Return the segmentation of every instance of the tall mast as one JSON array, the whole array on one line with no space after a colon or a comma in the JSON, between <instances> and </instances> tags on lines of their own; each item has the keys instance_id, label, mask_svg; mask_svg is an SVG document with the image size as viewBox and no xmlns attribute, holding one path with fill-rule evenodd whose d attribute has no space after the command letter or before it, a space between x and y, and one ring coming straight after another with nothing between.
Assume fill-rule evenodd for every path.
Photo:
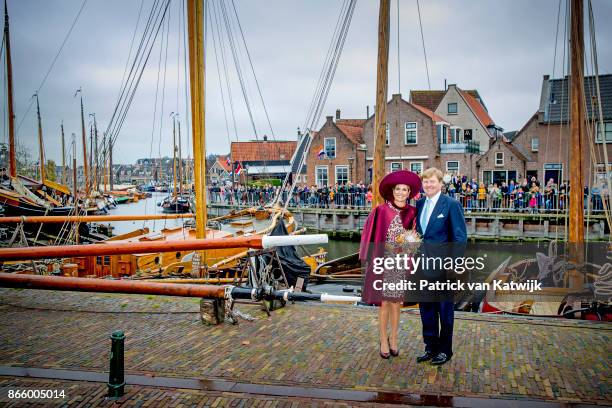
<instances>
[{"instance_id":1,"label":"tall mast","mask_svg":"<svg viewBox=\"0 0 612 408\"><path fill-rule=\"evenodd\" d=\"M65 158L65 139L63 123L62 121L61 126L61 136L62 156L62 183L63 185L67 185L67 172Z\"/></svg>"},{"instance_id":2,"label":"tall mast","mask_svg":"<svg viewBox=\"0 0 612 408\"><path fill-rule=\"evenodd\" d=\"M78 216L78 200L77 196L78 192L77 181L77 170L76 147L76 135L72 132L72 154L73 160L72 158L73 172L73 203L75 212L74 213ZM75 229L75 241L78 245L79 239L78 225Z\"/></svg>"},{"instance_id":3,"label":"tall mast","mask_svg":"<svg viewBox=\"0 0 612 408\"><path fill-rule=\"evenodd\" d=\"M196 238L200 239L206 237L205 229L207 218L205 202L205 193L206 189L204 173L205 169L205 121L204 92L205 76L203 40L203 2L199 0L189 0L187 4L189 48L189 65L192 124L194 159L194 167L196 214Z\"/></svg>"},{"instance_id":4,"label":"tall mast","mask_svg":"<svg viewBox=\"0 0 612 408\"><path fill-rule=\"evenodd\" d=\"M108 192L107 191L108 177L108 170L107 165L108 161L106 132L103 132L103 140L102 144L103 148L102 151L104 174L103 172L104 193Z\"/></svg>"},{"instance_id":5,"label":"tall mast","mask_svg":"<svg viewBox=\"0 0 612 408\"><path fill-rule=\"evenodd\" d=\"M110 190L113 190L113 176L114 178L113 171L113 155L112 157L113 149L113 144L112 139L110 136L108 139L109 159L109 186Z\"/></svg>"},{"instance_id":6,"label":"tall mast","mask_svg":"<svg viewBox=\"0 0 612 408\"><path fill-rule=\"evenodd\" d=\"M94 187L94 191L99 191L99 167L98 144L98 134L96 117L94 112L92 115L94 120L93 126L94 132L94 169L94 179L95 183Z\"/></svg>"},{"instance_id":7,"label":"tall mast","mask_svg":"<svg viewBox=\"0 0 612 408\"><path fill-rule=\"evenodd\" d=\"M85 196L89 197L90 193L89 186L89 173L87 151L87 145L85 125L84 116L84 111L82 93L81 89L77 90L77 93L80 93L81 120L82 124L82 135L83 155L84 163L83 161L84 175L84 180Z\"/></svg>"},{"instance_id":8,"label":"tall mast","mask_svg":"<svg viewBox=\"0 0 612 408\"><path fill-rule=\"evenodd\" d=\"M90 191L95 191L93 178L94 169L93 164L93 125L94 124L90 125L89 144L89 168L91 172L92 176L92 178L90 182Z\"/></svg>"},{"instance_id":9,"label":"tall mast","mask_svg":"<svg viewBox=\"0 0 612 408\"><path fill-rule=\"evenodd\" d=\"M383 203L383 199L379 192L379 184L385 174L385 143L387 107L388 73L389 41L390 13L390 0L380 0L378 38L378 51L377 74L376 97L376 106L374 128L375 134L374 145L372 181L373 197L373 206Z\"/></svg>"},{"instance_id":10,"label":"tall mast","mask_svg":"<svg viewBox=\"0 0 612 408\"><path fill-rule=\"evenodd\" d=\"M173 197L176 197L177 190L176 186L177 180L177 170L176 155L177 151L176 140L176 120L174 114L173 115Z\"/></svg>"},{"instance_id":11,"label":"tall mast","mask_svg":"<svg viewBox=\"0 0 612 408\"><path fill-rule=\"evenodd\" d=\"M8 125L9 135L9 174L11 178L15 178L17 175L17 170L15 148L14 110L13 103L13 88L12 67L10 47L9 24L9 20L6 0L5 1L5 17L4 32L6 51L7 88Z\"/></svg>"},{"instance_id":12,"label":"tall mast","mask_svg":"<svg viewBox=\"0 0 612 408\"><path fill-rule=\"evenodd\" d=\"M177 119L178 131L178 138L179 160L178 164L179 168L179 193L182 197L183 191L183 184L184 176L183 171L182 152L181 133L180 120Z\"/></svg>"},{"instance_id":13,"label":"tall mast","mask_svg":"<svg viewBox=\"0 0 612 408\"><path fill-rule=\"evenodd\" d=\"M569 165L570 181L569 235L570 251L570 257L578 263L582 263L583 256L582 245L584 238L584 210L583 195L584 179L582 162L584 145L585 105L583 80L584 54L583 21L583 0L571 0L571 24L570 45L571 59L570 92L571 97L570 110L570 161ZM574 252L572 257L572 248Z\"/></svg>"},{"instance_id":14,"label":"tall mast","mask_svg":"<svg viewBox=\"0 0 612 408\"><path fill-rule=\"evenodd\" d=\"M35 94L36 100L37 111L38 127L38 133L39 151L40 173L40 178L42 183L44 184L46 178L45 169L45 161L44 148L41 119L38 94Z\"/></svg>"}]
</instances>

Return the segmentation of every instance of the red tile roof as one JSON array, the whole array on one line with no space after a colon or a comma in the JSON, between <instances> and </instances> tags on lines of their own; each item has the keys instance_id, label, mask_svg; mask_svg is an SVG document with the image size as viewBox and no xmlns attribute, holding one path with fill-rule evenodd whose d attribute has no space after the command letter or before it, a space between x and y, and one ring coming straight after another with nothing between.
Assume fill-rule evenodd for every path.
<instances>
[{"instance_id":1,"label":"red tile roof","mask_svg":"<svg viewBox=\"0 0 612 408\"><path fill-rule=\"evenodd\" d=\"M336 125L343 125L359 127L363 127L367 119L340 119L336 120Z\"/></svg>"},{"instance_id":2,"label":"red tile roof","mask_svg":"<svg viewBox=\"0 0 612 408\"><path fill-rule=\"evenodd\" d=\"M458 89L458 90L470 108L485 127L487 127L495 124L482 104L468 92Z\"/></svg>"},{"instance_id":3,"label":"red tile roof","mask_svg":"<svg viewBox=\"0 0 612 408\"><path fill-rule=\"evenodd\" d=\"M354 144L363 144L364 142L362 137L363 131L363 126L351 126L340 123L337 120L336 125L349 140Z\"/></svg>"},{"instance_id":4,"label":"red tile roof","mask_svg":"<svg viewBox=\"0 0 612 408\"><path fill-rule=\"evenodd\" d=\"M222 168L229 173L230 171L231 173L231 166L227 164L227 160L228 156L224 156L226 155L222 156L218 156L217 158L217 161Z\"/></svg>"},{"instance_id":5,"label":"red tile roof","mask_svg":"<svg viewBox=\"0 0 612 408\"><path fill-rule=\"evenodd\" d=\"M231 142L231 159L233 162L254 161L290 161L297 146L297 141L271 141Z\"/></svg>"},{"instance_id":6,"label":"red tile roof","mask_svg":"<svg viewBox=\"0 0 612 408\"><path fill-rule=\"evenodd\" d=\"M418 105L414 103L408 102L408 103L416 109L428 116L434 123L437 122L443 122L447 123L447 121L443 118L436 114L432 111L422 106Z\"/></svg>"},{"instance_id":7,"label":"red tile roof","mask_svg":"<svg viewBox=\"0 0 612 408\"><path fill-rule=\"evenodd\" d=\"M432 111L435 111L443 98L446 92L447 91L441 90L414 90L410 92L409 102L416 104ZM466 90L465 92L469 93L472 96L477 99L480 97L476 90Z\"/></svg>"}]
</instances>

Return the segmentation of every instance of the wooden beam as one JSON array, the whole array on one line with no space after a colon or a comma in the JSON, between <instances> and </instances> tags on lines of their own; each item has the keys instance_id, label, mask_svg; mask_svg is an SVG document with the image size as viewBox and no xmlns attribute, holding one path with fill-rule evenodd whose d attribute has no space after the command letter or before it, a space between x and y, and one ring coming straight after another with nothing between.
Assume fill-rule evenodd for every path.
<instances>
[{"instance_id":1,"label":"wooden beam","mask_svg":"<svg viewBox=\"0 0 612 408\"><path fill-rule=\"evenodd\" d=\"M584 184L583 165L583 152L585 131L584 66L583 10L583 0L571 0L571 9L570 47L571 59L570 90L570 160L569 166L570 176L569 240L570 248L570 258L577 263L582 263L584 254L581 248L584 241L584 203L583 190Z\"/></svg>"},{"instance_id":2,"label":"wooden beam","mask_svg":"<svg viewBox=\"0 0 612 408\"><path fill-rule=\"evenodd\" d=\"M390 0L380 0L378 38L378 51L377 74L376 97L376 106L374 128L374 146L372 179L373 201L373 207L384 202L379 190L379 184L385 174L385 149L387 113L388 71L389 43L390 15Z\"/></svg>"}]
</instances>

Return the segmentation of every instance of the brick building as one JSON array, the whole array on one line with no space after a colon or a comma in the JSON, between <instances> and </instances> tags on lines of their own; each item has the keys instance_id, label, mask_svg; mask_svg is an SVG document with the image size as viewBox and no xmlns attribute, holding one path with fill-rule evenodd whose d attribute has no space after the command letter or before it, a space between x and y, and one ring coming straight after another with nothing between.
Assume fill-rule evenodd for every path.
<instances>
[{"instance_id":1,"label":"brick building","mask_svg":"<svg viewBox=\"0 0 612 408\"><path fill-rule=\"evenodd\" d=\"M387 144L385 156L385 171L404 169L420 172L429 167L435 166L450 173L465 174L469 177L475 177L476 172L475 161L480 155L473 144L463 142L455 138L455 125L428 109L417 104L405 101L400 94L394 94L387 106ZM366 180L371 181L371 171L374 146L374 114L364 124L363 138L367 146L367 161Z\"/></svg>"},{"instance_id":2,"label":"brick building","mask_svg":"<svg viewBox=\"0 0 612 408\"><path fill-rule=\"evenodd\" d=\"M261 141L232 142L230 155L232 168L234 173L239 163L242 169L240 176L240 182L244 183L248 181L262 179L283 179L289 170L289 164L296 148L297 141L269 141L265 135Z\"/></svg>"},{"instance_id":3,"label":"brick building","mask_svg":"<svg viewBox=\"0 0 612 408\"><path fill-rule=\"evenodd\" d=\"M535 177L544 182L552 178L557 182L569 180L569 126L568 121L569 113L568 106L569 82L567 77L560 79L551 79L545 74L542 85L539 109L514 136L510 145L515 149L506 152L504 157L505 163L512 163L513 167L525 158L523 171L516 170L518 179ZM599 183L605 179L605 175L612 176L612 169L605 164L603 149L607 149L608 159L612 158L612 75L601 75L599 79L601 92L604 137L607 143L604 143L599 130L599 110L595 93L595 77L585 77L585 95L587 103L587 128L582 154L583 173L587 184ZM499 179L502 169L495 167L495 160L486 161L484 157L480 162L480 175L487 181ZM591 147L594 151L596 166L591 161ZM593 141L589 142L588 132L592 134Z\"/></svg>"},{"instance_id":4,"label":"brick building","mask_svg":"<svg viewBox=\"0 0 612 408\"><path fill-rule=\"evenodd\" d=\"M319 131L314 133L311 147L306 160L307 170L306 180L310 185L314 184L319 186L336 184L357 183L365 181L365 162L366 150L362 136L365 119L340 119L340 110L336 110L335 122L333 116L328 116L325 123Z\"/></svg>"},{"instance_id":5,"label":"brick building","mask_svg":"<svg viewBox=\"0 0 612 408\"><path fill-rule=\"evenodd\" d=\"M223 184L233 181L231 164L228 164L228 156L223 155L217 157L214 164L209 168L207 174L208 178L207 182L209 185L216 184Z\"/></svg>"}]
</instances>

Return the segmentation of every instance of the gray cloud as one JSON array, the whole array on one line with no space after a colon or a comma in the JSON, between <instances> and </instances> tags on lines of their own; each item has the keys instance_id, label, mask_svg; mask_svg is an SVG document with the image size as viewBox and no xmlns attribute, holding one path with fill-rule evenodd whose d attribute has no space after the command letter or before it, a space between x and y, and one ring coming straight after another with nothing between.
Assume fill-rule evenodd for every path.
<instances>
[{"instance_id":1,"label":"gray cloud","mask_svg":"<svg viewBox=\"0 0 612 408\"><path fill-rule=\"evenodd\" d=\"M558 0L501 0L432 0L420 2L432 88L441 90L445 80L466 89L478 88L495 122L508 130L519 129L537 108L542 74L552 74ZM293 139L297 128L304 120L341 5L341 1L235 1L277 139ZM95 112L101 130L106 128L114 107L141 1L89 0L70 38L40 94L47 158L61 160L59 126L63 119L67 136L74 132L80 139L79 101L72 96L77 88L83 87L86 113ZM154 102L158 76L159 46L155 48L130 112L116 145L115 162L129 163L151 154L171 155L171 111L180 111L185 136L185 90L182 59L177 63L179 1L173 0L170 12L170 30L163 118L158 103L156 116ZM44 76L81 4L75 0L9 0L17 123L22 120L31 97ZM341 60L323 115L331 115L340 107L343 117L365 117L366 105L373 106L375 95L378 1L358 2ZM415 0L400 0L401 91L406 97L410 89L428 89ZM207 51L206 118L208 152L226 153L229 147L212 43L210 36ZM612 27L606 23L612 16L612 1L594 0L601 74L612 70L612 52L606 39L612 38ZM254 137L239 87L232 72L232 92L240 141ZM392 1L389 94L398 92L396 2ZM24 120L18 136L20 142L36 152L36 118L32 109ZM270 134L254 85L250 80L249 91L259 135ZM152 2L145 0L137 39ZM561 57L559 53L556 64L556 76L561 75ZM231 124L230 140L236 140ZM162 119L161 140L159 127Z\"/></svg>"}]
</instances>

